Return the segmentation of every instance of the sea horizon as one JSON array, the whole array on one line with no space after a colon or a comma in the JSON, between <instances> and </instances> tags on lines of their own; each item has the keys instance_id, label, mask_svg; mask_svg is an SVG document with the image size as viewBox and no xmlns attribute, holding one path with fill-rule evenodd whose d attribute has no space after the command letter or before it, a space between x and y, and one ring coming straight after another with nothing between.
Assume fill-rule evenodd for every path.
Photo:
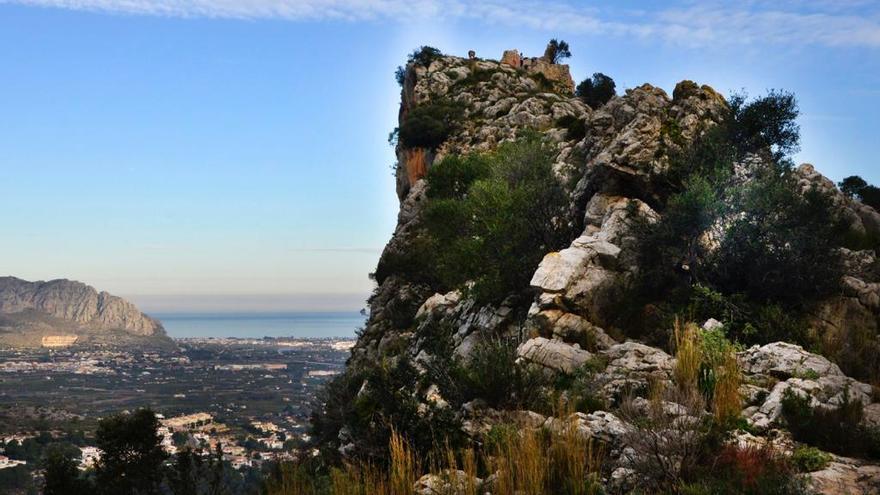
<instances>
[{"instance_id":1,"label":"sea horizon","mask_svg":"<svg viewBox=\"0 0 880 495\"><path fill-rule=\"evenodd\" d=\"M366 317L358 311L219 311L176 311L174 312L154 312L148 314L162 323L168 335L173 338L203 338L207 337L230 338L293 337L296 338L355 338L357 328L364 326Z\"/></svg>"}]
</instances>

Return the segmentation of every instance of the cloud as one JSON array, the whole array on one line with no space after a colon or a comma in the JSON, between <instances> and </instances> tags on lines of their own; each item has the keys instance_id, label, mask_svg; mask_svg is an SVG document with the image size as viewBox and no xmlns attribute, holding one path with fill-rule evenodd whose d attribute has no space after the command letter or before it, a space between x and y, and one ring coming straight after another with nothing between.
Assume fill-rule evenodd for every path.
<instances>
[{"instance_id":1,"label":"cloud","mask_svg":"<svg viewBox=\"0 0 880 495\"><path fill-rule=\"evenodd\" d=\"M0 0L1 3L140 15L245 19L280 19L296 21L362 21L465 20L567 34L605 35L617 37L633 37L691 46L723 44L766 44L839 46L880 48L880 8L874 0L753 0L734 4L716 1L665 3L662 8L624 9L606 7L584 6L584 2L537 2L526 0L227 0Z\"/></svg>"}]
</instances>

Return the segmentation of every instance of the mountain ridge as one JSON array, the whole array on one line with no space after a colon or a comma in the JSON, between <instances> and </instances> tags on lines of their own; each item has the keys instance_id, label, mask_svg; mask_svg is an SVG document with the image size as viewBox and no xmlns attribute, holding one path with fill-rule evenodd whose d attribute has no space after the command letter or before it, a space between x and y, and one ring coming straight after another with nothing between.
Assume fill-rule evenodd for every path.
<instances>
[{"instance_id":1,"label":"mountain ridge","mask_svg":"<svg viewBox=\"0 0 880 495\"><path fill-rule=\"evenodd\" d=\"M64 279L31 282L11 276L0 277L0 316L4 317L0 326L4 331L0 336L0 341L16 345L39 346L44 342L43 337L66 335L77 335L77 344L96 343L112 344L116 339L120 345L128 342L155 342L165 344L169 341L161 322L141 312L133 303L104 291L100 291L81 282Z\"/></svg>"}]
</instances>

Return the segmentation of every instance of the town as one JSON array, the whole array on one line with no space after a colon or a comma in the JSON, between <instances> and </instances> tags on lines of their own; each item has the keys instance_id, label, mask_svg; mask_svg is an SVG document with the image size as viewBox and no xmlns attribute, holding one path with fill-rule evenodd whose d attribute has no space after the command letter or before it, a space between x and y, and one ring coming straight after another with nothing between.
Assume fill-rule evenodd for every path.
<instances>
[{"instance_id":1,"label":"town","mask_svg":"<svg viewBox=\"0 0 880 495\"><path fill-rule=\"evenodd\" d=\"M170 455L185 447L207 454L221 449L223 461L236 471L259 470L269 461L289 459L293 450L309 441L307 426L311 407L324 383L342 371L354 341L343 339L273 339L195 338L176 340L178 350L166 352L102 348L0 349L0 484L18 483L24 487L39 475L39 462L46 444L62 442L79 450L79 468L87 471L102 455L92 442L98 421L110 415L150 407L159 418L163 449Z\"/></svg>"}]
</instances>

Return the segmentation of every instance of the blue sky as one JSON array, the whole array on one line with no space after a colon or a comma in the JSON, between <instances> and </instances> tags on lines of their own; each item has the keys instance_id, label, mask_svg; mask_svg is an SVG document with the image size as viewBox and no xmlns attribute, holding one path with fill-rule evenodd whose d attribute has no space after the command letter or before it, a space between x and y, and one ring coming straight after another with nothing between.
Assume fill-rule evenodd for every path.
<instances>
[{"instance_id":1,"label":"blue sky","mask_svg":"<svg viewBox=\"0 0 880 495\"><path fill-rule=\"evenodd\" d=\"M539 55L549 37L562 37L572 45L572 73L579 80L597 70L613 76L621 89L649 82L669 91L685 77L726 92L743 89L755 95L774 87L795 91L801 104L802 150L795 159L812 163L834 180L853 173L880 184L875 147L880 120L880 2L801 0L726 2L632 2L567 2L404 0L0 0L0 229L0 272L28 279L73 278L134 299L151 310L202 309L357 309L373 287L367 277L393 228L397 209L387 136L396 123L399 91L392 74L414 46L429 44L456 55L475 49L479 56L497 58L507 47Z\"/></svg>"}]
</instances>

